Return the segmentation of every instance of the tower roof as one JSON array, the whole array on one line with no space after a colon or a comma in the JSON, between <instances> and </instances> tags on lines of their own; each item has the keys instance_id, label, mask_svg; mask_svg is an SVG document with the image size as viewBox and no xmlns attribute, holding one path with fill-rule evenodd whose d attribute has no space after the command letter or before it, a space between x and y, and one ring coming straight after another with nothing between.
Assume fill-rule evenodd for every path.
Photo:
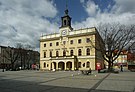
<instances>
[{"instance_id":1,"label":"tower roof","mask_svg":"<svg viewBox=\"0 0 135 92\"><path fill-rule=\"evenodd\" d=\"M68 14L68 9L66 9L65 12L65 16L69 15Z\"/></svg>"}]
</instances>

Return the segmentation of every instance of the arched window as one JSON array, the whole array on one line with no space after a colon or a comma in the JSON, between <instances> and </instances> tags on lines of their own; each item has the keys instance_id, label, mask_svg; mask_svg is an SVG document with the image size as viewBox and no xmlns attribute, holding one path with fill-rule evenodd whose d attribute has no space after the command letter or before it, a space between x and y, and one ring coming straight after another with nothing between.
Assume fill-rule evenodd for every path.
<instances>
[{"instance_id":1,"label":"arched window","mask_svg":"<svg viewBox=\"0 0 135 92\"><path fill-rule=\"evenodd\" d=\"M90 55L90 49L88 47L86 50L86 55Z\"/></svg>"},{"instance_id":2,"label":"arched window","mask_svg":"<svg viewBox=\"0 0 135 92\"><path fill-rule=\"evenodd\" d=\"M87 66L85 67L89 68L90 66L90 62L87 62Z\"/></svg>"},{"instance_id":3,"label":"arched window","mask_svg":"<svg viewBox=\"0 0 135 92\"><path fill-rule=\"evenodd\" d=\"M56 42L56 46L59 46L59 42Z\"/></svg>"},{"instance_id":4,"label":"arched window","mask_svg":"<svg viewBox=\"0 0 135 92\"><path fill-rule=\"evenodd\" d=\"M75 55L74 54L73 50L71 50L70 53L71 56Z\"/></svg>"},{"instance_id":5,"label":"arched window","mask_svg":"<svg viewBox=\"0 0 135 92\"><path fill-rule=\"evenodd\" d=\"M70 40L70 44L73 44L73 40Z\"/></svg>"},{"instance_id":6,"label":"arched window","mask_svg":"<svg viewBox=\"0 0 135 92\"><path fill-rule=\"evenodd\" d=\"M63 56L66 56L66 52L67 51L63 50Z\"/></svg>"},{"instance_id":7,"label":"arched window","mask_svg":"<svg viewBox=\"0 0 135 92\"><path fill-rule=\"evenodd\" d=\"M78 39L78 43L80 44L81 43L81 39Z\"/></svg>"},{"instance_id":8,"label":"arched window","mask_svg":"<svg viewBox=\"0 0 135 92\"><path fill-rule=\"evenodd\" d=\"M46 47L46 43L45 42L44 47Z\"/></svg>"},{"instance_id":9,"label":"arched window","mask_svg":"<svg viewBox=\"0 0 135 92\"><path fill-rule=\"evenodd\" d=\"M52 57L52 51L50 51L50 57Z\"/></svg>"},{"instance_id":10,"label":"arched window","mask_svg":"<svg viewBox=\"0 0 135 92\"><path fill-rule=\"evenodd\" d=\"M57 50L56 52L56 57L60 56L59 55L59 52Z\"/></svg>"},{"instance_id":11,"label":"arched window","mask_svg":"<svg viewBox=\"0 0 135 92\"><path fill-rule=\"evenodd\" d=\"M46 63L44 63L44 68L46 68Z\"/></svg>"},{"instance_id":12,"label":"arched window","mask_svg":"<svg viewBox=\"0 0 135 92\"><path fill-rule=\"evenodd\" d=\"M66 20L64 20L64 26L66 26Z\"/></svg>"},{"instance_id":13,"label":"arched window","mask_svg":"<svg viewBox=\"0 0 135 92\"><path fill-rule=\"evenodd\" d=\"M82 54L82 52L80 48L78 51L78 56L81 56Z\"/></svg>"},{"instance_id":14,"label":"arched window","mask_svg":"<svg viewBox=\"0 0 135 92\"><path fill-rule=\"evenodd\" d=\"M46 52L44 52L44 59L46 56Z\"/></svg>"},{"instance_id":15,"label":"arched window","mask_svg":"<svg viewBox=\"0 0 135 92\"><path fill-rule=\"evenodd\" d=\"M85 63L83 63L83 67L85 67Z\"/></svg>"},{"instance_id":16,"label":"arched window","mask_svg":"<svg viewBox=\"0 0 135 92\"><path fill-rule=\"evenodd\" d=\"M50 46L52 46L52 43L50 43Z\"/></svg>"},{"instance_id":17,"label":"arched window","mask_svg":"<svg viewBox=\"0 0 135 92\"><path fill-rule=\"evenodd\" d=\"M79 68L81 68L81 62L79 62L78 65Z\"/></svg>"}]
</instances>

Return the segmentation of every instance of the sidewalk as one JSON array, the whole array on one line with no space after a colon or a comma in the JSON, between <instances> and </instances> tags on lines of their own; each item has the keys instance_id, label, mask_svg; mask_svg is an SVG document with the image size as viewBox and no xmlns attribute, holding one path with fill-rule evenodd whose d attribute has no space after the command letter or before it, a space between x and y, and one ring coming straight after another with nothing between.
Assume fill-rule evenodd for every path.
<instances>
[{"instance_id":1,"label":"sidewalk","mask_svg":"<svg viewBox=\"0 0 135 92\"><path fill-rule=\"evenodd\" d=\"M111 90L115 91L128 92L135 92L135 72L120 72L119 74L115 74L111 73L97 88L98 91L99 89L102 90L108 90L113 91Z\"/></svg>"}]
</instances>

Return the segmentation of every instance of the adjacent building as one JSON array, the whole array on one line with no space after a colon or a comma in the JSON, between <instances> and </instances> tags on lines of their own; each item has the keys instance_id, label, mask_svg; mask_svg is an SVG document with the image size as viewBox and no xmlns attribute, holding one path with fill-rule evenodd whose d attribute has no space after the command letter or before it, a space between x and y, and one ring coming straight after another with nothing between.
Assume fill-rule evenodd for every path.
<instances>
[{"instance_id":1,"label":"adjacent building","mask_svg":"<svg viewBox=\"0 0 135 92\"><path fill-rule=\"evenodd\" d=\"M130 51L131 50L122 50L120 54L116 60L114 62L114 67L120 68L121 64L123 67L123 68L127 70L127 69L131 70L129 69L135 69L135 53Z\"/></svg>"},{"instance_id":2,"label":"adjacent building","mask_svg":"<svg viewBox=\"0 0 135 92\"><path fill-rule=\"evenodd\" d=\"M3 46L0 46L0 68L4 68L6 65L7 67L10 66L11 62L10 61L6 59L7 53L6 54L7 47Z\"/></svg>"},{"instance_id":3,"label":"adjacent building","mask_svg":"<svg viewBox=\"0 0 135 92\"><path fill-rule=\"evenodd\" d=\"M40 55L38 51L29 50L27 49L28 50L21 48L15 48L11 47L7 46L9 47L4 46L0 46L0 68L8 70L12 69L16 69L20 67L23 69L28 69L32 68L32 66L31 68L32 64L39 66L39 57Z\"/></svg>"},{"instance_id":4,"label":"adjacent building","mask_svg":"<svg viewBox=\"0 0 135 92\"><path fill-rule=\"evenodd\" d=\"M122 50L120 54L116 60L114 62L114 66L120 68L121 64L122 65L124 69L128 69L128 52L129 54L128 50Z\"/></svg>"},{"instance_id":5,"label":"adjacent building","mask_svg":"<svg viewBox=\"0 0 135 92\"><path fill-rule=\"evenodd\" d=\"M96 70L98 66L99 67L104 68L104 64L103 60L102 55L99 51L95 49L95 47L98 48L101 43L102 41L102 39L99 34L96 28L94 27L75 30L71 27L71 18L68 14L68 10L66 8L65 13L66 14L62 17L61 18L61 26L59 29L59 33L56 33L48 35L44 35L40 37L40 69L43 70L86 70L91 68L92 70ZM100 41L100 44L99 43Z\"/></svg>"}]
</instances>

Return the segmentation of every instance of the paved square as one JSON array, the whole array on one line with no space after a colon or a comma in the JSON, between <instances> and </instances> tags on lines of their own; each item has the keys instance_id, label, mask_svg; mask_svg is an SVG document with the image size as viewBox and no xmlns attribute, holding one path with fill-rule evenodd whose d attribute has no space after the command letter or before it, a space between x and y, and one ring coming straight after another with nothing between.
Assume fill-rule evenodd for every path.
<instances>
[{"instance_id":1,"label":"paved square","mask_svg":"<svg viewBox=\"0 0 135 92\"><path fill-rule=\"evenodd\" d=\"M133 91L135 88L135 72L120 72L119 74L115 74L111 73L112 74L106 73L97 73L97 71L93 71L93 74L89 75L83 75L78 71L62 71L52 72L38 71L26 70L24 71L10 71L0 72L0 92L109 92L107 91L116 92L133 92Z\"/></svg>"}]
</instances>

